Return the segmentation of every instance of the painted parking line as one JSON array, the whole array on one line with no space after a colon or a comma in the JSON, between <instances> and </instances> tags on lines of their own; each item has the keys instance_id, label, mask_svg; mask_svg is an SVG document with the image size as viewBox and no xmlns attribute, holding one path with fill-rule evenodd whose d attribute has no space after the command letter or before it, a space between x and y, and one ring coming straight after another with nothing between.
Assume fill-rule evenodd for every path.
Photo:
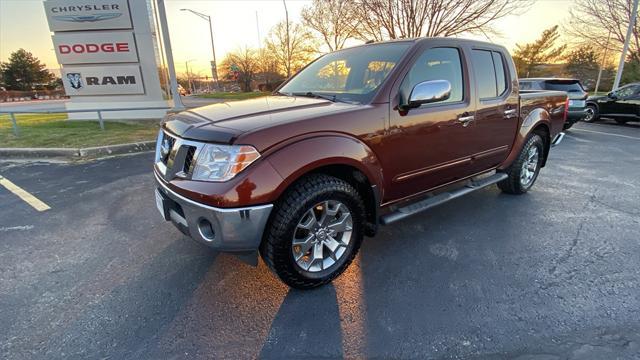
<instances>
[{"instance_id":1,"label":"painted parking line","mask_svg":"<svg viewBox=\"0 0 640 360\"><path fill-rule=\"evenodd\" d=\"M16 185L6 178L0 175L0 185L4 186L8 190L14 194L19 197L28 204L38 211L45 211L51 209L48 205L37 198L28 192Z\"/></svg>"},{"instance_id":2,"label":"painted parking line","mask_svg":"<svg viewBox=\"0 0 640 360\"><path fill-rule=\"evenodd\" d=\"M636 140L640 140L640 137L636 137L618 134L609 133L605 132L590 130L575 128L570 130L573 131L579 131L593 133L599 134L612 136L630 139Z\"/></svg>"}]
</instances>

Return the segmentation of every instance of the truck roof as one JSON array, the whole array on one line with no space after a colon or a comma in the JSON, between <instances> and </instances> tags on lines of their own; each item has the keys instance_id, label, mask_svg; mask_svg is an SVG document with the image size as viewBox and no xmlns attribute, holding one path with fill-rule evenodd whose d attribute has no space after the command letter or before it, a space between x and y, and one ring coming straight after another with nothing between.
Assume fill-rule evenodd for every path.
<instances>
[{"instance_id":1,"label":"truck roof","mask_svg":"<svg viewBox=\"0 0 640 360\"><path fill-rule=\"evenodd\" d=\"M432 40L445 40L453 45L460 44L483 46L499 47L508 53L507 49L501 45L489 42L477 40L459 38L445 37L419 37L415 38L410 38L394 39L382 41L372 42L354 46L346 49L350 49L359 47L372 46L381 44L390 43L406 42L413 43L426 42Z\"/></svg>"}]
</instances>

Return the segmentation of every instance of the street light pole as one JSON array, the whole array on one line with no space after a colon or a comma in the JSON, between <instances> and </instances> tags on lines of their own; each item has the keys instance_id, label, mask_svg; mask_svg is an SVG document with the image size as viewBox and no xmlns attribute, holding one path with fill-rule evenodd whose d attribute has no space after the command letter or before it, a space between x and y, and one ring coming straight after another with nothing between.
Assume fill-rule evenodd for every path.
<instances>
[{"instance_id":1,"label":"street light pole","mask_svg":"<svg viewBox=\"0 0 640 360\"><path fill-rule=\"evenodd\" d=\"M632 35L633 28L634 28L637 16L639 0L635 0L633 4L633 9L631 15L629 24L622 52L619 63L618 69L612 91L618 89L624 67L625 59L629 46L630 39Z\"/></svg>"},{"instance_id":2,"label":"street light pole","mask_svg":"<svg viewBox=\"0 0 640 360\"><path fill-rule=\"evenodd\" d=\"M192 94L194 92L194 88L192 84L191 76L189 71L189 67L188 66L189 62L194 61L192 60L187 60L185 63L186 73L188 82L189 90Z\"/></svg>"},{"instance_id":3,"label":"street light pole","mask_svg":"<svg viewBox=\"0 0 640 360\"><path fill-rule=\"evenodd\" d=\"M598 91L601 79L602 72L605 65L610 40L611 36L611 31L610 29L609 33L604 51L602 62L602 63L599 70L597 79L595 87L594 93L597 93Z\"/></svg>"},{"instance_id":4,"label":"street light pole","mask_svg":"<svg viewBox=\"0 0 640 360\"><path fill-rule=\"evenodd\" d=\"M283 2L285 10L286 32L287 50L287 56L286 60L287 66L287 80L291 75L291 54L289 32L289 22L288 11L286 3L286 0L283 0Z\"/></svg>"},{"instance_id":5,"label":"street light pole","mask_svg":"<svg viewBox=\"0 0 640 360\"><path fill-rule=\"evenodd\" d=\"M215 82L217 91L221 90L220 89L217 72L217 65L215 49L211 16L189 9L179 9L182 11L188 11L201 18L208 21L209 25L211 45L212 50L213 60L211 64L212 77Z\"/></svg>"}]
</instances>

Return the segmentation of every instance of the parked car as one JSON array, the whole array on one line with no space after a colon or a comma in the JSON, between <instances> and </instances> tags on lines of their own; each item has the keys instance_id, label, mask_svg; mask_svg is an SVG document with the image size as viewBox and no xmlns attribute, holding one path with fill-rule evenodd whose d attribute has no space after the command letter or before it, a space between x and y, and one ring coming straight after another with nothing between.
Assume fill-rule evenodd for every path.
<instances>
[{"instance_id":1,"label":"parked car","mask_svg":"<svg viewBox=\"0 0 640 360\"><path fill-rule=\"evenodd\" d=\"M550 146L561 142L568 104L566 92L553 91L519 94L514 63L504 47L483 42L446 38L425 38L369 44L333 52L318 58L282 85L272 96L242 101L215 104L171 115L164 120L157 141L154 170L157 185L156 204L163 218L191 237L219 251L234 253L256 265L258 251L272 271L290 287L309 288L328 283L345 270L357 253L364 236L374 236L380 225L386 225L492 184L511 194L522 194L530 190L547 161Z\"/></svg>"},{"instance_id":2,"label":"parked car","mask_svg":"<svg viewBox=\"0 0 640 360\"><path fill-rule=\"evenodd\" d=\"M629 121L640 121L640 83L632 83L619 88L609 93L605 96L592 96L587 99L587 114L583 121L590 122L598 121L602 117L613 118L618 124L624 124Z\"/></svg>"},{"instance_id":3,"label":"parked car","mask_svg":"<svg viewBox=\"0 0 640 360\"><path fill-rule=\"evenodd\" d=\"M569 106L567 120L564 126L565 130L570 128L574 124L586 116L586 102L588 94L578 79L554 78L524 78L519 80L520 88L521 91L539 90L555 90L567 92L569 99Z\"/></svg>"}]
</instances>

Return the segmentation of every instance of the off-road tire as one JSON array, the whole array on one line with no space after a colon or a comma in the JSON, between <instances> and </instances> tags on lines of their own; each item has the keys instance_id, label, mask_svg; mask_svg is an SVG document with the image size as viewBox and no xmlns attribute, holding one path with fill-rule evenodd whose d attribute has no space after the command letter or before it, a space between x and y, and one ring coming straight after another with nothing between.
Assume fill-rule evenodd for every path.
<instances>
[{"instance_id":1,"label":"off-road tire","mask_svg":"<svg viewBox=\"0 0 640 360\"><path fill-rule=\"evenodd\" d=\"M533 186L539 174L543 160L545 143L541 136L535 133L534 133L529 135L529 136L516 160L505 172L508 176L508 178L497 183L497 185L503 192L511 194L524 194ZM527 155L531 146L536 146L538 149L538 161L534 176L530 183L524 186L521 181L521 177L523 169L523 164L527 159Z\"/></svg>"},{"instance_id":2,"label":"off-road tire","mask_svg":"<svg viewBox=\"0 0 640 360\"><path fill-rule=\"evenodd\" d=\"M302 179L287 190L275 207L265 230L265 234L260 247L260 253L267 266L286 284L291 287L301 289L309 289L329 283L347 268L359 250L363 237L365 213L365 208L362 200L355 188L343 180L324 174L313 174ZM306 272L297 265L292 252L293 235L299 221L308 209L320 202L327 200L337 200L346 205L352 216L353 221L352 236L346 251L338 261L329 268L316 273Z\"/></svg>"}]
</instances>

